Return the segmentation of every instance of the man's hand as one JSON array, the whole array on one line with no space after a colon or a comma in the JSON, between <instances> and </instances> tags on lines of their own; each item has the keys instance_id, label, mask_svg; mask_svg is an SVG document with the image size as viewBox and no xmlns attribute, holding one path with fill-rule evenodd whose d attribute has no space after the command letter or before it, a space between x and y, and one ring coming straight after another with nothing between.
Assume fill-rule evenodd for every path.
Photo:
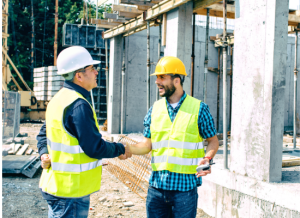
<instances>
[{"instance_id":1,"label":"man's hand","mask_svg":"<svg viewBox=\"0 0 300 218\"><path fill-rule=\"evenodd\" d=\"M49 154L43 154L41 157L41 161L42 161L41 165L43 169L48 169L51 165L51 158Z\"/></svg>"},{"instance_id":2,"label":"man's hand","mask_svg":"<svg viewBox=\"0 0 300 218\"><path fill-rule=\"evenodd\" d=\"M196 173L197 177L203 176L207 176L206 175L211 173L211 167L209 170L201 171L199 174L198 172ZM209 159L205 158L201 160L198 165L210 164L209 163Z\"/></svg>"},{"instance_id":3,"label":"man's hand","mask_svg":"<svg viewBox=\"0 0 300 218\"><path fill-rule=\"evenodd\" d=\"M130 145L126 143L127 144L123 143L121 144L124 144L125 148L125 153L121 155L118 157L120 160L124 160L131 157L132 155L130 148Z\"/></svg>"}]
</instances>

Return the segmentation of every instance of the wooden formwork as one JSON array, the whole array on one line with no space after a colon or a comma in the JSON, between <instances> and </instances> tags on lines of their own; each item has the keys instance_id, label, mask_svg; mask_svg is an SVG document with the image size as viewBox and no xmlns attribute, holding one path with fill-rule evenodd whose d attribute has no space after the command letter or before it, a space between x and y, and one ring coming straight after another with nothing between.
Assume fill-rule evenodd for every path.
<instances>
[{"instance_id":1,"label":"wooden formwork","mask_svg":"<svg viewBox=\"0 0 300 218\"><path fill-rule=\"evenodd\" d=\"M107 170L114 175L130 189L141 197L145 200L146 198L149 178L151 174L151 153L144 155L134 155L130 158L125 160L121 160L117 158L109 159L108 163ZM120 134L118 141L124 143L130 144L132 145L138 143L138 142L130 138Z\"/></svg>"}]
</instances>

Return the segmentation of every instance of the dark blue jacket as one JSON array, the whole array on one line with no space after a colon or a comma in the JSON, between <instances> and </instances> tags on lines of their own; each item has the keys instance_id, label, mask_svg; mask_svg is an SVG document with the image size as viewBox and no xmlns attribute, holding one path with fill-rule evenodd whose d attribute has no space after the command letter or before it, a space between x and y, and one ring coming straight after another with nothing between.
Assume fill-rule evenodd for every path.
<instances>
[{"instance_id":1,"label":"dark blue jacket","mask_svg":"<svg viewBox=\"0 0 300 218\"><path fill-rule=\"evenodd\" d=\"M105 158L113 158L125 153L125 149L123 144L119 143L113 143L107 142L103 140L101 135L96 126L95 121L93 116L93 112L89 103L82 99L78 99L70 105L66 110L64 118L64 124L67 131L78 139L80 145L85 154L92 158L100 159ZM38 141L37 145L40 156L43 154L48 153L47 145L46 130L46 121L37 136ZM69 89L74 90L79 93L90 102L90 92L83 88L71 82L65 82L63 87ZM46 200L56 200L57 198L46 193L42 192L43 196Z\"/></svg>"}]
</instances>

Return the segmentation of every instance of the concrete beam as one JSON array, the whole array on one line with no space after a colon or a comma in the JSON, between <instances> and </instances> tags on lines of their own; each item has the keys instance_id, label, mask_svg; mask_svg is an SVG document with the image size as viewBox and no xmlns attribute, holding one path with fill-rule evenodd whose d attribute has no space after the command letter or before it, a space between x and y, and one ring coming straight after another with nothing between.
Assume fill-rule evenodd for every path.
<instances>
[{"instance_id":1,"label":"concrete beam","mask_svg":"<svg viewBox=\"0 0 300 218\"><path fill-rule=\"evenodd\" d=\"M164 51L164 56L175 56L182 60L185 65L186 71L188 75L185 79L183 88L189 95L190 91L190 78L191 60L192 38L192 22L193 2L187 2L187 3L178 7L172 10L167 13L167 20L166 41L166 45Z\"/></svg>"},{"instance_id":2,"label":"concrete beam","mask_svg":"<svg viewBox=\"0 0 300 218\"><path fill-rule=\"evenodd\" d=\"M277 182L281 181L282 159L282 149L284 121L285 74L286 70L287 42L288 6L288 0L276 0L275 2L270 0L255 0L251 1L240 1L240 17L235 22L235 43L233 77L232 124L231 135L231 163L230 170L239 174L255 178L260 181ZM245 35L247 39L245 42Z\"/></svg>"},{"instance_id":3,"label":"concrete beam","mask_svg":"<svg viewBox=\"0 0 300 218\"><path fill-rule=\"evenodd\" d=\"M121 103L120 105L121 99L121 79L122 61L123 47L122 40L122 36L117 36L110 39L110 56L109 81L109 99L107 112L108 128L108 132L112 134L119 134L120 132L120 119Z\"/></svg>"}]
</instances>

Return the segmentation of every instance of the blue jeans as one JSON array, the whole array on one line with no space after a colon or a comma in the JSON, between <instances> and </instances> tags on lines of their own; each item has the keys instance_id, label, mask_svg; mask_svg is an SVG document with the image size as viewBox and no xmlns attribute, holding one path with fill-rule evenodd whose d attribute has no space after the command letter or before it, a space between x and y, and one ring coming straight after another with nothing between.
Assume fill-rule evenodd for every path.
<instances>
[{"instance_id":1,"label":"blue jeans","mask_svg":"<svg viewBox=\"0 0 300 218\"><path fill-rule=\"evenodd\" d=\"M48 218L86 218L88 217L90 201L90 196L85 196L87 197L77 198L70 198L55 200L47 200L48 204L48 210L49 208L48 214Z\"/></svg>"},{"instance_id":2,"label":"blue jeans","mask_svg":"<svg viewBox=\"0 0 300 218\"><path fill-rule=\"evenodd\" d=\"M150 218L195 218L197 211L197 202L198 198L197 187L189 191L184 192L180 191L170 191L159 189L149 186L148 191L146 203L147 217Z\"/></svg>"}]
</instances>

